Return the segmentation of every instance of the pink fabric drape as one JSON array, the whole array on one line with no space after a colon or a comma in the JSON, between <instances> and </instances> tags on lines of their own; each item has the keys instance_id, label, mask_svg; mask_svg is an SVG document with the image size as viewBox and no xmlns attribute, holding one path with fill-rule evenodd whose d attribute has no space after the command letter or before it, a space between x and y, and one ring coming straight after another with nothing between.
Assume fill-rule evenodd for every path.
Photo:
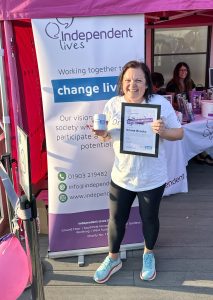
<instances>
[{"instance_id":1,"label":"pink fabric drape","mask_svg":"<svg viewBox=\"0 0 213 300\"><path fill-rule=\"evenodd\" d=\"M13 26L14 38L16 42L14 49L17 67L18 83L21 101L21 107L18 113L21 114L23 121L22 125L24 130L29 136L30 150L31 177L33 193L36 193L40 185L40 181L45 179L47 174L47 166L46 149L42 104L40 84L37 62L32 31L30 20L26 21L13 21ZM14 111L14 108L11 99L11 94L8 93L10 111L11 125L11 139L13 152L11 157L16 158L16 150L14 125L13 114L18 112ZM9 87L9 76L7 82Z\"/></svg>"}]
</instances>

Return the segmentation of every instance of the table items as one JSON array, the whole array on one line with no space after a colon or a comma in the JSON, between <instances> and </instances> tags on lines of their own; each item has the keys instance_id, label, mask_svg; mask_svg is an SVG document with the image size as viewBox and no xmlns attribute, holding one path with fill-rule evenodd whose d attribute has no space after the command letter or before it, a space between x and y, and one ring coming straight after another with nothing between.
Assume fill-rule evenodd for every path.
<instances>
[{"instance_id":1,"label":"table items","mask_svg":"<svg viewBox=\"0 0 213 300\"><path fill-rule=\"evenodd\" d=\"M175 111L178 119L181 124L182 124L183 120L183 116L182 112L176 111Z\"/></svg>"},{"instance_id":2,"label":"table items","mask_svg":"<svg viewBox=\"0 0 213 300\"><path fill-rule=\"evenodd\" d=\"M208 90L207 88L207 99L212 100L213 100L213 88L209 88Z\"/></svg>"},{"instance_id":3,"label":"table items","mask_svg":"<svg viewBox=\"0 0 213 300\"><path fill-rule=\"evenodd\" d=\"M213 100L204 100L202 101L201 102L201 108L202 116L208 119L213 119Z\"/></svg>"},{"instance_id":4,"label":"table items","mask_svg":"<svg viewBox=\"0 0 213 300\"><path fill-rule=\"evenodd\" d=\"M194 114L201 114L201 101L207 99L207 94L205 90L201 91L190 91L189 94L189 101L192 105L192 109Z\"/></svg>"},{"instance_id":5,"label":"table items","mask_svg":"<svg viewBox=\"0 0 213 300\"><path fill-rule=\"evenodd\" d=\"M177 94L177 99L178 109L182 114L182 123L189 123L191 120L189 112L187 106L188 101L186 93L180 93L182 94Z\"/></svg>"}]
</instances>

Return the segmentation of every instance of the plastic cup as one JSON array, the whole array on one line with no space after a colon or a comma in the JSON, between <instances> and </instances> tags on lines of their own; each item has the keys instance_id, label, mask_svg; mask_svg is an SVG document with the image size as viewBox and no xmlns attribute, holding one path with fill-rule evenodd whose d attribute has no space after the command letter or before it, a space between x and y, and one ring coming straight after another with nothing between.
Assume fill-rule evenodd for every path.
<instances>
[{"instance_id":1,"label":"plastic cup","mask_svg":"<svg viewBox=\"0 0 213 300\"><path fill-rule=\"evenodd\" d=\"M93 129L96 130L106 130L107 128L106 115L104 114L95 114L93 118Z\"/></svg>"}]
</instances>

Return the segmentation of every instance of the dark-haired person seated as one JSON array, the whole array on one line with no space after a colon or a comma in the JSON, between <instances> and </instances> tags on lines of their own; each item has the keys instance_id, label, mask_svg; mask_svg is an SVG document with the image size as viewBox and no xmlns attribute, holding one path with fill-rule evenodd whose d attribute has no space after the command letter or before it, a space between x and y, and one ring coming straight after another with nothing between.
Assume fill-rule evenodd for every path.
<instances>
[{"instance_id":1,"label":"dark-haired person seated","mask_svg":"<svg viewBox=\"0 0 213 300\"><path fill-rule=\"evenodd\" d=\"M173 77L168 83L166 87L166 91L171 93L178 94L183 93L187 93L192 90L195 89L195 84L193 80L191 78L191 74L189 66L184 62L179 62L175 67L173 73Z\"/></svg>"},{"instance_id":2,"label":"dark-haired person seated","mask_svg":"<svg viewBox=\"0 0 213 300\"><path fill-rule=\"evenodd\" d=\"M179 62L175 67L173 73L173 77L168 83L166 87L166 92L169 93L173 94L174 98L174 105L175 109L178 109L176 95L182 93L186 93L188 99L189 97L188 93L193 90L195 89L195 84L193 80L191 78L191 74L190 69L187 63L183 62ZM213 160L210 155L209 155L205 152L201 153L195 157L195 160L199 163L205 163L209 165L213 165Z\"/></svg>"},{"instance_id":3,"label":"dark-haired person seated","mask_svg":"<svg viewBox=\"0 0 213 300\"><path fill-rule=\"evenodd\" d=\"M166 87L166 92L173 95L174 99L174 106L178 111L178 106L176 96L178 94L184 93L185 94L187 99L189 98L189 92L195 89L195 84L193 80L191 78L191 74L189 66L184 62L179 62L175 67L173 72L173 76L171 80L168 83Z\"/></svg>"},{"instance_id":4,"label":"dark-haired person seated","mask_svg":"<svg viewBox=\"0 0 213 300\"><path fill-rule=\"evenodd\" d=\"M162 88L164 84L164 78L162 74L158 72L154 72L150 74L152 75L151 76L153 87L153 92L154 94L165 95L165 90L162 89Z\"/></svg>"}]
</instances>

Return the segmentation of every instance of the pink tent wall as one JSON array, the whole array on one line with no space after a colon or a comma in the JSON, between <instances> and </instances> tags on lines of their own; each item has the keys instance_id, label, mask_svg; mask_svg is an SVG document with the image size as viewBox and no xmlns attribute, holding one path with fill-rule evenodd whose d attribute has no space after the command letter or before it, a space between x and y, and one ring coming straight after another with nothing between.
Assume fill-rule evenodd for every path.
<instances>
[{"instance_id":1,"label":"pink tent wall","mask_svg":"<svg viewBox=\"0 0 213 300\"><path fill-rule=\"evenodd\" d=\"M18 125L29 135L31 167L31 177L33 192L34 194L43 186L43 182L46 178L47 174L47 163L46 150L45 135L43 117L42 102L39 76L34 42L30 20L14 20L12 23L12 27L14 42L11 48L11 44L9 44L10 49L7 48L5 42L6 36L5 36L3 49L5 49L5 67L7 90L9 112L11 123L10 141L11 143L11 155L13 159L17 160L17 143L15 126ZM20 105L15 101L15 106L12 100L12 94L11 89L13 85L9 71L8 57L11 55L11 50L15 58L17 73L18 87L20 98ZM13 165L14 175L14 182L16 189L18 189L15 172L15 164ZM18 123L16 124L14 116L17 116Z\"/></svg>"}]
</instances>

